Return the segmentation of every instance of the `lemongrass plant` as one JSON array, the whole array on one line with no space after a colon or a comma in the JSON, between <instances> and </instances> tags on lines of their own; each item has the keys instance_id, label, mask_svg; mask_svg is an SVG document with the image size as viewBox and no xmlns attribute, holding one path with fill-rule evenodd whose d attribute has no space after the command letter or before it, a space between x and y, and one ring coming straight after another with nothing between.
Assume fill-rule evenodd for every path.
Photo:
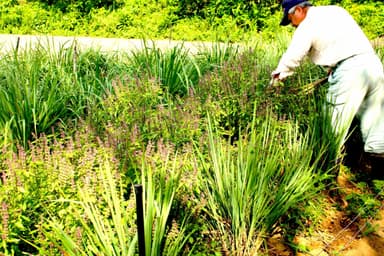
<instances>
[{"instance_id":1,"label":"lemongrass plant","mask_svg":"<svg viewBox=\"0 0 384 256\"><path fill-rule=\"evenodd\" d=\"M279 219L300 202L311 199L321 189L320 182L323 177L322 173L316 169L318 161L322 155L313 156L310 133L300 134L298 126L294 123L276 121L272 115L267 115L262 121L255 118L251 129L247 135L239 140L236 147L222 140L210 121L208 122L209 138L209 159L205 159L202 152L197 149L200 154L202 170L201 175L202 190L207 201L206 210L212 225L212 231L217 232L216 236L222 241L223 250L230 251L230 255L257 255L265 238L273 232Z\"/></svg>"},{"instance_id":2,"label":"lemongrass plant","mask_svg":"<svg viewBox=\"0 0 384 256\"><path fill-rule=\"evenodd\" d=\"M128 57L133 69L140 75L145 75L155 79L172 95L185 95L198 84L199 80L203 74L215 68L220 67L228 60L235 59L240 49L238 45L227 43L225 44L216 42L209 45L201 46L195 54L190 53L188 48L183 45L176 46L168 50L164 50L157 47L156 43L149 44L145 41L143 50L132 51Z\"/></svg>"},{"instance_id":3,"label":"lemongrass plant","mask_svg":"<svg viewBox=\"0 0 384 256\"><path fill-rule=\"evenodd\" d=\"M157 80L172 94L184 95L195 85L196 85L200 76L200 71L199 67L192 57L189 55L188 50L182 46L173 47L172 49L165 51L157 47L155 43L152 46L145 44L143 50L132 52L130 57L132 65L138 74L144 74Z\"/></svg>"},{"instance_id":4,"label":"lemongrass plant","mask_svg":"<svg viewBox=\"0 0 384 256\"><path fill-rule=\"evenodd\" d=\"M111 90L111 81L124 69L126 73L125 65L118 61L113 62L117 56L108 56L92 50L80 52L77 47L76 42L69 44L55 45L47 39L47 43L41 42L34 46L28 46L22 49L16 48L5 54L0 60L0 115L0 132L7 126L10 130L9 135L15 141L27 148L29 141L43 133L50 133L57 124L66 125L85 114L90 105L95 104L107 90Z\"/></svg>"},{"instance_id":5,"label":"lemongrass plant","mask_svg":"<svg viewBox=\"0 0 384 256\"><path fill-rule=\"evenodd\" d=\"M0 107L2 110L0 114L0 130L7 126L10 127L12 138L27 146L27 142L33 134L37 135L45 131L49 130L52 125L59 121L62 116L67 114L68 110L65 106L67 98L61 93L66 80L71 78L64 75L62 67L48 62L47 52L36 49L36 51L22 52L11 54L1 59L0 64L1 87L0 94ZM66 51L62 51L59 55L63 59Z\"/></svg>"},{"instance_id":6,"label":"lemongrass plant","mask_svg":"<svg viewBox=\"0 0 384 256\"><path fill-rule=\"evenodd\" d=\"M186 229L187 219L184 219L181 224L169 225L172 206L176 192L180 186L180 179L183 169L182 164L179 160L177 154L174 155L167 149L162 152L162 159L156 161L156 157L151 160L145 156L143 157L142 168L143 173L141 178L143 187L144 223L145 255L149 256L166 255L172 256L179 255L183 252L183 247L193 232L187 233ZM147 148L147 155L151 150L151 142ZM172 154L173 159L170 158Z\"/></svg>"},{"instance_id":7,"label":"lemongrass plant","mask_svg":"<svg viewBox=\"0 0 384 256\"><path fill-rule=\"evenodd\" d=\"M239 53L243 50L241 45L239 44L223 43L215 42L210 45L206 45L206 47L202 47L196 56L197 59L200 64L201 73L215 69L220 69L226 62L235 60Z\"/></svg>"}]
</instances>

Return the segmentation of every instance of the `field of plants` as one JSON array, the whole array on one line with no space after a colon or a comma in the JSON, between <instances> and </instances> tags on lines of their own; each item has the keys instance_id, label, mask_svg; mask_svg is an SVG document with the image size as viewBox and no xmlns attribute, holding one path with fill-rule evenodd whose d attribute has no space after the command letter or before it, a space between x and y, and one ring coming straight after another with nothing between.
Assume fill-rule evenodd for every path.
<instances>
[{"instance_id":1,"label":"field of plants","mask_svg":"<svg viewBox=\"0 0 384 256\"><path fill-rule=\"evenodd\" d=\"M331 131L324 98L327 86L312 87L311 83L326 76L326 71L306 62L284 83L269 86L270 75L289 42L290 28L286 32L276 31L280 17L278 1L253 2L248 5L235 1L145 1L137 0L79 1L49 0L23 1L8 0L0 2L0 31L4 33L78 35L139 38L146 32L145 38L171 38L183 40L216 40L193 55L182 45L163 51L154 43L146 43L143 49L128 52L108 53L92 49L79 49L75 43L54 50L48 46L38 45L23 49L16 47L0 56L0 202L0 255L122 255L280 255L361 255L361 250L378 256L384 249L384 223L378 218L383 217L384 181L369 179L369 174L359 172L347 165L358 154L359 136L353 128L346 148L338 152L339 139ZM312 2L341 4L349 7L370 38L379 37L384 30L382 21L382 1L337 1L325 0ZM384 59L383 47L379 44L375 51ZM236 44L218 42L242 42L242 48Z\"/></svg>"},{"instance_id":2,"label":"field of plants","mask_svg":"<svg viewBox=\"0 0 384 256\"><path fill-rule=\"evenodd\" d=\"M133 255L139 254L138 239L144 235L145 255L267 255L275 249L268 241L277 236L288 246L285 251L309 251L295 241L295 234L315 230L326 212L324 200L331 194L335 201L333 207L340 206L339 198L349 203L345 211L352 222L374 217L379 213L383 196L381 180L368 183L351 179L363 193L354 193L344 197L336 182L339 173L352 174L341 162L336 150L337 138L331 133L323 103L325 86L305 92L306 84L324 76L324 71L308 63L304 64L297 74L282 84L268 88L270 75L287 41L283 36L276 45L260 42L244 50L228 44L223 48L214 43L194 56L181 46L164 52L152 44L139 51L116 54L103 54L92 49L79 52L75 45L55 51L38 46L28 49L15 49L0 59L1 149L1 250L3 255ZM137 232L137 210L135 185L142 185L144 232ZM369 230L362 230L360 234L370 234L376 230L372 225Z\"/></svg>"}]
</instances>

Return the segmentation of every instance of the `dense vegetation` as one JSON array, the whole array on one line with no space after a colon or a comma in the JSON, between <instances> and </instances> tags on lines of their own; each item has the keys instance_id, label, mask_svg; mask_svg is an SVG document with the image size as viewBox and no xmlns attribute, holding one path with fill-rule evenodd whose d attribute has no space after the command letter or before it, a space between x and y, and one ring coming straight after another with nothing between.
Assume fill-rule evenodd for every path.
<instances>
[{"instance_id":1,"label":"dense vegetation","mask_svg":"<svg viewBox=\"0 0 384 256\"><path fill-rule=\"evenodd\" d=\"M135 210L131 186L138 183L144 186L147 255L177 255L183 252L210 254L222 250L231 250L240 256L260 250L264 236L272 233L278 220L292 207L314 195L322 187L318 185L329 169L317 169L327 146L320 142L307 109L297 109L284 92L266 98L264 89L271 67L265 63L265 49L261 47L245 54L229 46L224 49L217 47L192 57L182 48L176 48L166 53L150 48L129 55L111 56L92 51L76 52L74 47L56 52L40 48L10 53L1 59L2 149L2 237L1 249L8 255L25 252L54 255L62 251L75 255L132 255L136 251ZM303 96L301 100L310 108L317 108L313 96Z\"/></svg>"},{"instance_id":2,"label":"dense vegetation","mask_svg":"<svg viewBox=\"0 0 384 256\"><path fill-rule=\"evenodd\" d=\"M259 35L260 33L273 38L280 29L278 25L281 15L280 0L229 1L197 0L110 0L106 1L92 0L71 1L67 0L3 0L0 4L0 32L18 34L45 34L79 36L90 36L132 38L149 38L153 39L168 38L179 40L228 41L244 41ZM343 6L351 12L370 38L375 38L384 34L384 26L382 21L384 17L384 2L375 0L368 1L354 0L313 0L313 4L338 4Z\"/></svg>"},{"instance_id":3,"label":"dense vegetation","mask_svg":"<svg viewBox=\"0 0 384 256\"><path fill-rule=\"evenodd\" d=\"M2 220L0 228L2 234L0 248L5 255L20 255L24 253L44 255L134 255L137 251L136 211L133 184L143 184L146 255L214 255L220 252L235 255L249 255L267 253L266 239L277 232L289 238L294 230L291 225L309 220L315 222L323 188L331 186L341 163L335 163L335 139L329 128L325 112L321 111L324 88L318 88L315 92L301 91L304 81L315 80L324 75L322 70L307 64L283 86L267 87L269 75L281 52L279 44L274 46L260 42L254 49L246 50L229 45L222 47L215 45L192 57L185 48L177 47L166 53L149 46L141 51L116 55L103 54L92 50L78 52L74 46L54 52L41 46L24 50L16 49L0 59L1 107L2 184L0 190ZM361 209L368 217L378 210L380 197L376 196L368 213Z\"/></svg>"},{"instance_id":4,"label":"dense vegetation","mask_svg":"<svg viewBox=\"0 0 384 256\"><path fill-rule=\"evenodd\" d=\"M145 255L245 255L268 254L270 247L266 240L277 234L299 251L293 239L296 233L314 227L321 218L324 193L337 190L334 181L339 171L348 172L339 160L343 157L337 150L338 139L332 134L323 103L326 86L309 90L305 85L326 75L323 70L306 63L283 84L267 87L271 73L287 44L285 34L277 33L272 41L259 40L244 48L216 43L192 56L182 45L164 52L152 44L139 51L108 54L89 49L80 52L75 44L55 51L41 45L25 49L16 48L0 57L0 146L1 184L0 255L138 255L138 238L136 222L135 184L143 185ZM130 35L137 37L143 29L148 29L146 36L163 37L170 31L159 29L157 21L167 21L170 14L175 15L173 28L183 24L191 30L180 30L180 35L194 34L200 39L209 39L210 32L218 30L219 37L226 38L220 27L234 26L240 34L263 29L267 37L273 23L279 20L278 15L260 15L248 11L256 6L261 13L275 12L266 3L239 7L244 19L260 19L259 28L241 26L242 22L234 13L218 8L213 1L190 2L186 1L132 1L129 9L125 8L130 1L96 1L32 1L5 1L1 2L3 31L17 33L48 33L131 37L124 33L131 29L139 29ZM365 218L376 215L384 197L382 181L374 181L364 195L355 194L349 198L351 207L347 209L351 218ZM223 24L199 30L192 29L212 18L213 9L223 14L216 17ZM124 11L131 14L127 20L141 25L116 28L114 23ZM373 1L361 6L363 11L370 6L382 9L382 3ZM234 9L241 3L221 1ZM377 48L380 58L384 57L382 49ZM367 32L376 24L369 24ZM238 41L242 36L231 38Z\"/></svg>"}]
</instances>

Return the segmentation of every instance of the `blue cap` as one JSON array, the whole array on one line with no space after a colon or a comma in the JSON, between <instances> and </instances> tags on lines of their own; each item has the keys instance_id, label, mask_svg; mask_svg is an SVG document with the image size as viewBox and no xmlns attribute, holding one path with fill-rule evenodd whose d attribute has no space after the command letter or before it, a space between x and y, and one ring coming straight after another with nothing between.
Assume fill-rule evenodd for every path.
<instances>
[{"instance_id":1,"label":"blue cap","mask_svg":"<svg viewBox=\"0 0 384 256\"><path fill-rule=\"evenodd\" d=\"M282 5L284 11L284 15L280 23L280 25L285 26L289 24L290 24L290 22L288 18L288 12L291 8L295 6L303 3L307 3L308 5L312 5L307 1L309 0L283 0Z\"/></svg>"}]
</instances>

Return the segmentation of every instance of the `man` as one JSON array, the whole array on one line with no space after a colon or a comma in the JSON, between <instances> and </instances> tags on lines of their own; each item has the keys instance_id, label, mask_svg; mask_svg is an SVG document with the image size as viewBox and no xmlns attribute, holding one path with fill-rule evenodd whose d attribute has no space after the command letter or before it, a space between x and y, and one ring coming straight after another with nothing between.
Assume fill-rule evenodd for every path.
<instances>
[{"instance_id":1,"label":"man","mask_svg":"<svg viewBox=\"0 0 384 256\"><path fill-rule=\"evenodd\" d=\"M384 76L383 67L370 42L353 18L346 10L338 6L313 6L310 2L303 0L284 0L282 4L284 15L280 25L292 24L296 29L289 47L281 58L276 70L272 72L272 80L282 80L293 74L294 69L299 66L304 57L308 56L313 63L330 69L328 80L329 86L327 94L327 100L332 107L331 115L333 128L336 135L340 136L342 143L339 148L344 144L349 128L355 115L359 118L365 153L369 156L371 162L372 174L384 176Z\"/></svg>"}]
</instances>

